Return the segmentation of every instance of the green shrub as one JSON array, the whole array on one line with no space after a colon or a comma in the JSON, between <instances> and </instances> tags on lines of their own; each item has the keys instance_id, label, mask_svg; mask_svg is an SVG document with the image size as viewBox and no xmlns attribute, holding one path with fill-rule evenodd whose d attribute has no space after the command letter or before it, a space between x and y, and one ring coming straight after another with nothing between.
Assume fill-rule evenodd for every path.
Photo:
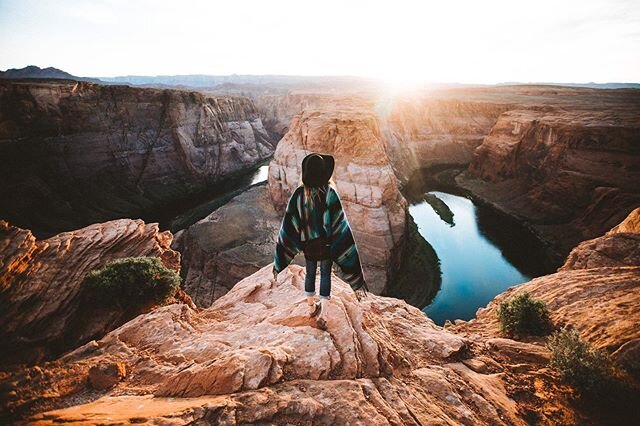
<instances>
[{"instance_id":1,"label":"green shrub","mask_svg":"<svg viewBox=\"0 0 640 426\"><path fill-rule=\"evenodd\" d=\"M594 347L589 343L581 339L579 334L574 328L563 328L549 336L546 346L552 351L550 366L558 371L565 380L583 394L599 394L610 385L614 376L614 370L613 365L607 353Z\"/></svg>"},{"instance_id":2,"label":"green shrub","mask_svg":"<svg viewBox=\"0 0 640 426\"><path fill-rule=\"evenodd\" d=\"M518 337L529 335L546 335L551 331L552 327L547 308L545 303L539 300L534 299L527 293L522 293L508 300L502 302L498 308L497 315L500 322L502 332L510 336Z\"/></svg>"},{"instance_id":3,"label":"green shrub","mask_svg":"<svg viewBox=\"0 0 640 426\"><path fill-rule=\"evenodd\" d=\"M83 284L91 296L99 302L109 306L114 306L122 308L128 308L148 303L161 303L166 301L170 296L174 294L180 283L180 277L176 272L165 267L158 257L130 257L115 260L98 269L89 272L85 278Z\"/></svg>"}]
</instances>

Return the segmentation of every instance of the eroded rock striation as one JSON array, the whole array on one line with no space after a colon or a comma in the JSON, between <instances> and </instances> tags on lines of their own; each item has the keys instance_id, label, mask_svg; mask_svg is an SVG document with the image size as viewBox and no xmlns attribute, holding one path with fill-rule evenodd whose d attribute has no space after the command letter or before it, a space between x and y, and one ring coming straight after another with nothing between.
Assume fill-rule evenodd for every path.
<instances>
[{"instance_id":1,"label":"eroded rock striation","mask_svg":"<svg viewBox=\"0 0 640 426\"><path fill-rule=\"evenodd\" d=\"M571 112L564 108L548 107L533 109L515 109L502 114L480 147L476 150L468 171L458 179L458 183L505 211L531 223L544 239L553 243L558 258L563 258L571 248L581 241L599 236L618 223L640 204L640 144L639 100L636 105L613 105L605 110L594 104L585 110L577 107Z\"/></svg>"},{"instance_id":2,"label":"eroded rock striation","mask_svg":"<svg viewBox=\"0 0 640 426\"><path fill-rule=\"evenodd\" d=\"M87 273L115 259L126 257L145 256L158 256L166 267L179 271L180 254L170 249L172 235L168 232L159 232L157 224L146 224L140 220L123 219L94 225L71 232L62 233L48 239L37 241L31 232L0 221L0 339L3 343L0 347L0 364L29 363L48 359L104 334L132 318L138 313L150 310L152 306L141 306L134 312L88 303L83 297L81 283ZM190 303L189 297L178 293L175 297Z\"/></svg>"},{"instance_id":3,"label":"eroded rock striation","mask_svg":"<svg viewBox=\"0 0 640 426\"><path fill-rule=\"evenodd\" d=\"M250 170L273 153L274 146L253 103L249 99L238 97L213 97L194 92L136 88L125 86L107 86L84 82L62 81L52 82L0 81L0 155L5 162L0 172L0 216L39 235L45 235L119 217L152 217L157 220L163 209L191 194L201 191L213 184Z\"/></svg>"},{"instance_id":4,"label":"eroded rock striation","mask_svg":"<svg viewBox=\"0 0 640 426\"><path fill-rule=\"evenodd\" d=\"M399 262L398 255L407 227L407 202L399 191L399 184L388 157L375 114L357 109L326 108L304 112L295 117L288 132L279 143L269 168L269 191L276 210L282 213L291 194L300 183L302 159L312 151L333 155L336 163L333 177L358 247L367 282L371 290L379 294L384 290L387 282Z\"/></svg>"},{"instance_id":5,"label":"eroded rock striation","mask_svg":"<svg viewBox=\"0 0 640 426\"><path fill-rule=\"evenodd\" d=\"M392 162L399 177L405 181L418 169L444 165L454 165L465 166L471 162L475 149L482 144L484 137L488 134L500 115L511 107L510 103L483 100L465 99L463 92L459 98L450 99L444 96L430 95L379 100L375 107Z\"/></svg>"},{"instance_id":6,"label":"eroded rock striation","mask_svg":"<svg viewBox=\"0 0 640 426\"><path fill-rule=\"evenodd\" d=\"M135 319L99 340L42 367L37 378L19 389L7 408L18 412L29 398L39 398L41 408L66 405L73 398L90 402L37 415L30 420L44 424L59 422L143 422L158 423L169 420L179 423L203 421L218 424L274 422L353 424L525 424L517 404L508 395L499 363L489 360L483 373L469 361L465 364L467 345L465 340L438 327L421 312L399 300L374 296L359 304L350 288L334 276L335 292L329 308L327 330L320 330L308 316L303 295L304 269L298 266L290 266L275 285L270 285L270 265L242 281L209 308L198 313L183 305L170 305ZM92 367L107 361L124 365L128 374L107 391L94 393L83 380ZM22 376L14 376L7 379L20 381Z\"/></svg>"},{"instance_id":7,"label":"eroded rock striation","mask_svg":"<svg viewBox=\"0 0 640 426\"><path fill-rule=\"evenodd\" d=\"M273 136L275 141L281 139L288 131L295 116L306 110L315 110L329 105L365 109L371 109L372 100L361 96L356 96L334 95L318 93L290 93L285 95L262 95L254 98L254 102L263 120L265 127Z\"/></svg>"}]
</instances>

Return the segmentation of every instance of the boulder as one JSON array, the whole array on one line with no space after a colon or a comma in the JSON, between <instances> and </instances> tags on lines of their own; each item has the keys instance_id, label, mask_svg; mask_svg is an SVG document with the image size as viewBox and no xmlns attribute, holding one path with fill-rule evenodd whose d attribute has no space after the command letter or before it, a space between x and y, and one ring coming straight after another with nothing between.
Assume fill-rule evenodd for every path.
<instances>
[{"instance_id":1,"label":"boulder","mask_svg":"<svg viewBox=\"0 0 640 426\"><path fill-rule=\"evenodd\" d=\"M91 367L88 372L88 379L91 387L97 390L104 390L112 387L125 378L127 373L126 364L119 362L102 362L99 364Z\"/></svg>"},{"instance_id":2,"label":"boulder","mask_svg":"<svg viewBox=\"0 0 640 426\"><path fill-rule=\"evenodd\" d=\"M115 259L126 257L147 256L159 257L167 268L179 271L180 263L180 254L170 249L172 235L168 232L159 232L157 224L146 224L140 220L123 219L94 225L71 232L62 233L48 239L38 241L29 231L10 225L5 221L0 222L0 338L3 342L0 351L0 364L23 363L35 362L50 358L104 334L127 321L142 311L149 310L151 306L138 306L131 312L90 303L85 299L81 284L87 273ZM191 303L189 297L176 293L175 298Z\"/></svg>"}]
</instances>

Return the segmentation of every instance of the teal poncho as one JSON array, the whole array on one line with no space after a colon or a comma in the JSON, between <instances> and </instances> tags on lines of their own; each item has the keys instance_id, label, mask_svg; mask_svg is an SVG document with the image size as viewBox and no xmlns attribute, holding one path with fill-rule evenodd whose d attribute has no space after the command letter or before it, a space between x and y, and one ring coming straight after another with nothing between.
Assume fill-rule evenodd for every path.
<instances>
[{"instance_id":1,"label":"teal poncho","mask_svg":"<svg viewBox=\"0 0 640 426\"><path fill-rule=\"evenodd\" d=\"M358 251L338 194L333 187L328 184L318 189L318 194L326 199L326 203L321 203L316 200L311 208L304 204L304 187L300 186L295 190L289 199L280 229L274 256L274 271L278 273L285 269L302 249L302 242L323 236L322 227L324 227L325 235L330 236L331 242L331 258L340 268L345 275L345 279L354 290L361 288L367 288L362 269ZM320 210L326 205L324 212ZM305 226L301 226L304 222Z\"/></svg>"}]
</instances>

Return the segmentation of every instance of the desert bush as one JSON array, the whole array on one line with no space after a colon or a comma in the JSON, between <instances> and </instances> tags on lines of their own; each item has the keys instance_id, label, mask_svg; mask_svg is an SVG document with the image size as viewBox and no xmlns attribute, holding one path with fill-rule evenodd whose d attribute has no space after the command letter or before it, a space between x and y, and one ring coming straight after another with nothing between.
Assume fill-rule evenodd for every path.
<instances>
[{"instance_id":1,"label":"desert bush","mask_svg":"<svg viewBox=\"0 0 640 426\"><path fill-rule=\"evenodd\" d=\"M581 393L586 394L598 394L609 387L614 377L614 368L609 356L606 352L596 348L582 339L576 329L570 328L564 328L553 333L547 340L546 345L552 352L550 366L559 372L564 379Z\"/></svg>"},{"instance_id":2,"label":"desert bush","mask_svg":"<svg viewBox=\"0 0 640 426\"><path fill-rule=\"evenodd\" d=\"M180 277L176 272L165 267L158 257L129 257L112 261L100 268L89 272L83 282L83 286L88 290L91 297L106 305L127 308L147 303L161 303L166 301L170 296L174 294L180 283Z\"/></svg>"},{"instance_id":3,"label":"desert bush","mask_svg":"<svg viewBox=\"0 0 640 426\"><path fill-rule=\"evenodd\" d=\"M529 335L546 335L551 331L552 325L546 305L543 301L534 299L526 292L517 295L510 299L502 302L498 307L497 314L500 324L502 332L509 336L518 337Z\"/></svg>"}]
</instances>

